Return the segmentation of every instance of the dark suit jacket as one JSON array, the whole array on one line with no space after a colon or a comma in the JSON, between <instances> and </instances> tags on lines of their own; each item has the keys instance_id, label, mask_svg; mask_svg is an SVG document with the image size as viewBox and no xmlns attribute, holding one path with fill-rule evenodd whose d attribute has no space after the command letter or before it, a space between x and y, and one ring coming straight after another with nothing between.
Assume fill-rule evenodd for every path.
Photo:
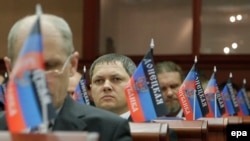
<instances>
[{"instance_id":1,"label":"dark suit jacket","mask_svg":"<svg viewBox=\"0 0 250 141\"><path fill-rule=\"evenodd\" d=\"M68 95L65 100L64 104L61 110L57 116L54 125L52 129L54 131L79 131L98 132L100 136L100 141L132 141L128 121L110 112L95 108L95 107L84 105L77 103L71 98ZM0 113L0 130L8 130L7 127L5 118L4 113Z\"/></svg>"}]
</instances>

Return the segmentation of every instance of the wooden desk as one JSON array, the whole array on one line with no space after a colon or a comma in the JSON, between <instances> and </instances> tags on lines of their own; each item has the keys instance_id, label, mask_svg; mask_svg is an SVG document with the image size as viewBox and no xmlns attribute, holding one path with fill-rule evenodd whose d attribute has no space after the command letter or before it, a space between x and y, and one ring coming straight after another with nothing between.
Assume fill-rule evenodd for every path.
<instances>
[{"instance_id":1,"label":"wooden desk","mask_svg":"<svg viewBox=\"0 0 250 141\"><path fill-rule=\"evenodd\" d=\"M129 122L131 133L133 140L134 141L168 141L169 139L168 129L168 125L165 123L135 123Z\"/></svg>"},{"instance_id":2,"label":"wooden desk","mask_svg":"<svg viewBox=\"0 0 250 141\"><path fill-rule=\"evenodd\" d=\"M96 133L78 132L56 132L44 134L33 133L25 134L27 133L21 134L10 134L9 132L3 131L5 132L0 132L0 141L98 141L98 134Z\"/></svg>"},{"instance_id":3,"label":"wooden desk","mask_svg":"<svg viewBox=\"0 0 250 141\"><path fill-rule=\"evenodd\" d=\"M244 124L248 124L249 126L250 122L250 116L243 116L242 119L242 123Z\"/></svg>"},{"instance_id":4,"label":"wooden desk","mask_svg":"<svg viewBox=\"0 0 250 141\"><path fill-rule=\"evenodd\" d=\"M226 118L201 118L198 120L206 120L208 123L208 141L226 141L226 136L227 136L226 132L226 128L228 124L228 119Z\"/></svg>"},{"instance_id":5,"label":"wooden desk","mask_svg":"<svg viewBox=\"0 0 250 141\"><path fill-rule=\"evenodd\" d=\"M208 132L207 127L207 121L203 120L188 121L184 120L155 120L152 122L161 123L166 123L169 125L169 129L174 131L176 133L177 139L175 140L182 141L207 141L207 136ZM172 136L171 133L170 136Z\"/></svg>"},{"instance_id":6,"label":"wooden desk","mask_svg":"<svg viewBox=\"0 0 250 141\"><path fill-rule=\"evenodd\" d=\"M226 117L224 118L228 118L228 124L231 125L240 125L241 124L246 125L250 125L250 116L228 116L230 117Z\"/></svg>"},{"instance_id":7,"label":"wooden desk","mask_svg":"<svg viewBox=\"0 0 250 141\"><path fill-rule=\"evenodd\" d=\"M242 124L242 117L238 116L229 116L224 118L228 118L228 125L235 125Z\"/></svg>"}]
</instances>

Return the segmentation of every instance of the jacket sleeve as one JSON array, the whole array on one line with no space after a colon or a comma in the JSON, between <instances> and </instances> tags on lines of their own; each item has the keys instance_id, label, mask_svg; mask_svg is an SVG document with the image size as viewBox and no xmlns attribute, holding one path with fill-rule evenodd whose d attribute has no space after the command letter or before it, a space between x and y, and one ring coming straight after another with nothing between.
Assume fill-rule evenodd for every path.
<instances>
[{"instance_id":1,"label":"jacket sleeve","mask_svg":"<svg viewBox=\"0 0 250 141\"><path fill-rule=\"evenodd\" d=\"M117 126L114 132L113 141L132 141L132 139L129 125L127 119L126 121L125 119L121 121Z\"/></svg>"},{"instance_id":2,"label":"jacket sleeve","mask_svg":"<svg viewBox=\"0 0 250 141\"><path fill-rule=\"evenodd\" d=\"M5 112L0 112L0 130L8 130L6 121L5 116Z\"/></svg>"}]
</instances>

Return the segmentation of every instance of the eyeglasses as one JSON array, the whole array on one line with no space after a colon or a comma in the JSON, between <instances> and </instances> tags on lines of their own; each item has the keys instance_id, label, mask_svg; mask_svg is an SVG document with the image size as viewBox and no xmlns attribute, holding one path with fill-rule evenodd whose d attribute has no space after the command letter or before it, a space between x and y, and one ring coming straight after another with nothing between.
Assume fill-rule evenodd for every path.
<instances>
[{"instance_id":1,"label":"eyeglasses","mask_svg":"<svg viewBox=\"0 0 250 141\"><path fill-rule=\"evenodd\" d=\"M64 63L62 68L61 69L57 69L45 70L45 75L48 76L55 76L53 77L61 75L64 71L67 65L70 60L72 55L69 55L66 59Z\"/></svg>"}]
</instances>

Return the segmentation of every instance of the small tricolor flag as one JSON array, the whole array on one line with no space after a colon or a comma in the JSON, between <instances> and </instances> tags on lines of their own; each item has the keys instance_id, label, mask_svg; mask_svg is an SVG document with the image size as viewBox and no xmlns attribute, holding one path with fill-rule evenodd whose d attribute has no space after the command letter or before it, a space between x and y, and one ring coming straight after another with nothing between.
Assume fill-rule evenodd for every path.
<instances>
[{"instance_id":1,"label":"small tricolor flag","mask_svg":"<svg viewBox=\"0 0 250 141\"><path fill-rule=\"evenodd\" d=\"M163 98L157 75L155 70L153 56L153 52L154 44L152 39L150 46L151 47L138 66L131 78L128 84L125 88L125 93L128 105L131 115L132 118L134 122L138 122L149 121L157 118L158 117L162 116L167 114L167 111L165 103L163 99Z\"/></svg>"},{"instance_id":2,"label":"small tricolor flag","mask_svg":"<svg viewBox=\"0 0 250 141\"><path fill-rule=\"evenodd\" d=\"M228 112L228 113L230 116L237 115L238 112L240 111L238 102L236 97L236 93L234 92L231 80L232 76L232 73L230 73L229 78L226 84L223 88L221 93L226 107L226 109Z\"/></svg>"},{"instance_id":3,"label":"small tricolor flag","mask_svg":"<svg viewBox=\"0 0 250 141\"><path fill-rule=\"evenodd\" d=\"M4 89L5 86L4 85L0 85L0 110L1 112L4 108L5 100L4 95L5 97L5 89L4 91L5 87Z\"/></svg>"},{"instance_id":4,"label":"small tricolor flag","mask_svg":"<svg viewBox=\"0 0 250 141\"><path fill-rule=\"evenodd\" d=\"M213 72L209 81L205 90L205 95L210 109L209 108L209 112L206 117L220 117L226 113L224 102L222 98L222 96L220 92L217 84L216 75L216 67L214 67L214 72Z\"/></svg>"},{"instance_id":5,"label":"small tricolor flag","mask_svg":"<svg viewBox=\"0 0 250 141\"><path fill-rule=\"evenodd\" d=\"M5 100L6 86L7 86L8 76L7 71L5 74L3 83L0 85L0 111L4 110Z\"/></svg>"},{"instance_id":6,"label":"small tricolor flag","mask_svg":"<svg viewBox=\"0 0 250 141\"><path fill-rule=\"evenodd\" d=\"M239 91L237 95L238 100L239 104L240 108L241 107L243 115L246 116L250 115L250 102L247 95L246 88L246 79L243 79L243 85L242 87Z\"/></svg>"},{"instance_id":7,"label":"small tricolor flag","mask_svg":"<svg viewBox=\"0 0 250 141\"><path fill-rule=\"evenodd\" d=\"M204 93L203 89L196 70L197 57L195 57L195 62L185 79L182 84L179 90L177 95L179 100L179 102L183 110L186 120L194 120L205 116L209 111L208 105Z\"/></svg>"},{"instance_id":8,"label":"small tricolor flag","mask_svg":"<svg viewBox=\"0 0 250 141\"><path fill-rule=\"evenodd\" d=\"M86 68L84 65L83 69L83 73L81 78L72 96L73 99L79 103L84 104L91 105L91 104L88 93L87 94L86 78L85 76L86 72Z\"/></svg>"},{"instance_id":9,"label":"small tricolor flag","mask_svg":"<svg viewBox=\"0 0 250 141\"><path fill-rule=\"evenodd\" d=\"M6 91L6 116L8 127L10 132L22 132L27 129L37 127L43 123L43 116L46 115L50 118L55 116L54 110L52 108L52 103L50 95L48 91L45 76L44 69L43 48L41 31L40 24L41 7L38 4L36 10L37 14L37 18L32 28L30 33L24 43L21 49L15 65L9 77L9 80ZM49 113L42 113L42 106L43 108L45 103Z\"/></svg>"}]
</instances>

